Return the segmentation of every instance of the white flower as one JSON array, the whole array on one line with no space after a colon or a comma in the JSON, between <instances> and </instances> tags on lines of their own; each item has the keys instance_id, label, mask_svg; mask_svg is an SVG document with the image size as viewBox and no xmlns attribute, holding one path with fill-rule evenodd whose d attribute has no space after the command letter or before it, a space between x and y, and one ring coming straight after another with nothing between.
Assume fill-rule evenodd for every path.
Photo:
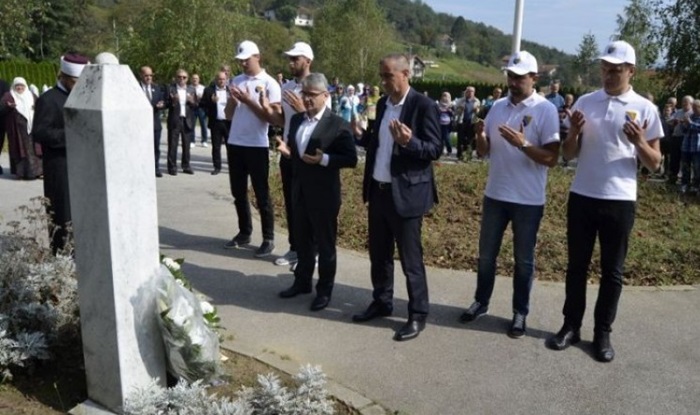
<instances>
[{"instance_id":1,"label":"white flower","mask_svg":"<svg viewBox=\"0 0 700 415\"><path fill-rule=\"evenodd\" d=\"M176 261L171 258L167 257L164 257L162 261L162 262L165 266L171 270L176 271L180 270L180 266Z\"/></svg>"},{"instance_id":2,"label":"white flower","mask_svg":"<svg viewBox=\"0 0 700 415\"><path fill-rule=\"evenodd\" d=\"M211 313L215 311L213 305L206 301L201 301L200 304L203 314L206 314L204 315Z\"/></svg>"}]
</instances>

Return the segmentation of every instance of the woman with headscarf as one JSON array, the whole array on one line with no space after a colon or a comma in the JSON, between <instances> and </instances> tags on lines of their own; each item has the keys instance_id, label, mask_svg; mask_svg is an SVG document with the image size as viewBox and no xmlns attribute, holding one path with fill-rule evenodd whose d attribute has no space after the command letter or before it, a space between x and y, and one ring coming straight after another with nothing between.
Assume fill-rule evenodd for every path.
<instances>
[{"instance_id":1,"label":"woman with headscarf","mask_svg":"<svg viewBox=\"0 0 700 415\"><path fill-rule=\"evenodd\" d=\"M5 115L5 125L8 138L11 173L21 179L32 180L42 176L41 149L39 145L35 145L30 134L34 118L34 106L37 97L30 91L24 78L18 77L13 80L9 93L5 93L0 99L0 112Z\"/></svg>"}]
</instances>

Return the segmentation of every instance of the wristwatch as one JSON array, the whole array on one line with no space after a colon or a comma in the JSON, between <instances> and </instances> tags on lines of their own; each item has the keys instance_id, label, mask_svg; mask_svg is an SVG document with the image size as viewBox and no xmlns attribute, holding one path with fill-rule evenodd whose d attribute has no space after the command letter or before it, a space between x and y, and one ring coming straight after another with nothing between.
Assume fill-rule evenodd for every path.
<instances>
[{"instance_id":1,"label":"wristwatch","mask_svg":"<svg viewBox=\"0 0 700 415\"><path fill-rule=\"evenodd\" d=\"M521 151L525 151L525 149L532 146L526 139L523 144L517 148Z\"/></svg>"}]
</instances>

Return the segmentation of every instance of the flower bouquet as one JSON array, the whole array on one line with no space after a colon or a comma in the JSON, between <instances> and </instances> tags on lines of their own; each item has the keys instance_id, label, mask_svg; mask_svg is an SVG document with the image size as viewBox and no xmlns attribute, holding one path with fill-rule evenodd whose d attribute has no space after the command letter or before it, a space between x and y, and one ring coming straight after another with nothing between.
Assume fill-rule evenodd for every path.
<instances>
[{"instance_id":1,"label":"flower bouquet","mask_svg":"<svg viewBox=\"0 0 700 415\"><path fill-rule=\"evenodd\" d=\"M178 379L184 379L191 383L197 380L208 382L214 381L220 376L220 364L219 339L216 331L219 327L219 318L214 307L209 303L200 299L192 292L190 284L185 277L181 269L182 259L175 260L167 257L161 257L161 279L158 290L158 305L159 323L165 346L169 372Z\"/></svg>"}]
</instances>

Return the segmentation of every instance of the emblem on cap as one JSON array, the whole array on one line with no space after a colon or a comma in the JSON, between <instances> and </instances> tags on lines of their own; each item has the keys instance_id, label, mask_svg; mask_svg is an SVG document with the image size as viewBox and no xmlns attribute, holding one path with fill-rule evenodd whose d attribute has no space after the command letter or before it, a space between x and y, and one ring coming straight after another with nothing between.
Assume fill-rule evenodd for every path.
<instances>
[{"instance_id":1,"label":"emblem on cap","mask_svg":"<svg viewBox=\"0 0 700 415\"><path fill-rule=\"evenodd\" d=\"M607 51L608 54L614 53L616 49L614 46L610 46Z\"/></svg>"},{"instance_id":2,"label":"emblem on cap","mask_svg":"<svg viewBox=\"0 0 700 415\"><path fill-rule=\"evenodd\" d=\"M522 61L521 60L519 57L516 57L513 61L513 63L517 65L518 64Z\"/></svg>"}]
</instances>

